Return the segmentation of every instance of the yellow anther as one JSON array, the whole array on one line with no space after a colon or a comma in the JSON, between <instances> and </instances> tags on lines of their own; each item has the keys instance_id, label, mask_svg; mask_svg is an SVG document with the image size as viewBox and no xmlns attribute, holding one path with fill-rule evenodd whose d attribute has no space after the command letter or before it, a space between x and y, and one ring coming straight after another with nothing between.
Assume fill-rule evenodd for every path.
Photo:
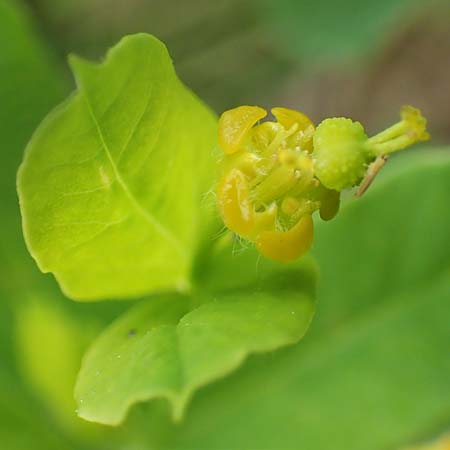
<instances>
[{"instance_id":1,"label":"yellow anther","mask_svg":"<svg viewBox=\"0 0 450 450\"><path fill-rule=\"evenodd\" d=\"M313 222L310 214L302 217L294 227L287 231L264 231L259 234L256 239L256 245L261 254L271 259L282 262L289 262L298 258L307 252L311 246L313 238Z\"/></svg>"},{"instance_id":2,"label":"yellow anther","mask_svg":"<svg viewBox=\"0 0 450 450\"><path fill-rule=\"evenodd\" d=\"M232 154L238 151L244 142L250 130L256 123L267 115L267 112L262 108L255 106L241 106L224 112L219 119L219 144L220 146L226 154Z\"/></svg>"}]
</instances>

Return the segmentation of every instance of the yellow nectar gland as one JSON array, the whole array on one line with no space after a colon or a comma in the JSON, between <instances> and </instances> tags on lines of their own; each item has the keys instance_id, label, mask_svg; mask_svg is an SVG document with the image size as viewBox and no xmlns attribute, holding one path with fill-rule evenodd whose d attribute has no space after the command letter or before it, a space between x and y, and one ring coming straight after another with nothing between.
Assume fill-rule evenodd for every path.
<instances>
[{"instance_id":1,"label":"yellow nectar gland","mask_svg":"<svg viewBox=\"0 0 450 450\"><path fill-rule=\"evenodd\" d=\"M387 155L417 142L429 139L425 119L418 109L408 106L401 108L401 121L372 137L368 137L362 125L347 118L326 118L316 129L310 119L299 111L278 107L270 110L276 121L259 122L268 115L264 109L256 106L241 106L223 113L219 121L219 143L224 153L222 164L222 175L217 187L218 208L226 226L235 233L253 242L261 254L276 261L289 262L306 253L312 244L313 234L312 214L317 210L323 220L330 220L338 213L340 199L340 192L344 189L359 185L358 195L362 195L386 161Z\"/></svg>"}]
</instances>

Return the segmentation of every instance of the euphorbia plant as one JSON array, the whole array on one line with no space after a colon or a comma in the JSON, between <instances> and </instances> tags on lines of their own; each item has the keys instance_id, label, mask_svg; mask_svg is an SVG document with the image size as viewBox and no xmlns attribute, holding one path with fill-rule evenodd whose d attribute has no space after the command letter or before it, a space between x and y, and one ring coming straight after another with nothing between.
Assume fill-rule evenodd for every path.
<instances>
[{"instance_id":1,"label":"euphorbia plant","mask_svg":"<svg viewBox=\"0 0 450 450\"><path fill-rule=\"evenodd\" d=\"M304 114L283 108L272 109L277 122L259 122L267 114L262 108L245 106L223 113L218 126L215 115L178 80L164 45L151 36L142 34L126 37L109 52L105 62L96 65L74 57L70 59L79 90L49 115L39 127L29 145L19 173L18 185L26 242L42 271L53 273L68 297L83 301L146 297L98 337L84 360L75 391L81 418L113 425L123 420L131 404L161 396L171 401L175 418L180 418L193 392L199 387L234 370L251 353L268 351L298 341L305 333L314 312L314 288L316 268L311 258L299 258L312 245L312 214L318 210L323 220L331 219L338 211L340 190L360 184L365 187L375 175L372 164L389 153L428 137L424 120L417 110L406 106L400 123L369 139L360 124L344 118L327 119L316 128ZM229 233L219 237L218 211L229 230L255 243L259 251L270 259L260 259L254 248L234 255L235 236ZM220 147L226 156L216 156Z\"/></svg>"}]
</instances>

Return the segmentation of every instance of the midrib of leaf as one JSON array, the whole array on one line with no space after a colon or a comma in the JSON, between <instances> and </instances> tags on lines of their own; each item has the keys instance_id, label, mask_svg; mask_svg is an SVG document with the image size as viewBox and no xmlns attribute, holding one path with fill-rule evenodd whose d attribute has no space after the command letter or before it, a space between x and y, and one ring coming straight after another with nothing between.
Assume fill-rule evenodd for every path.
<instances>
[{"instance_id":1,"label":"midrib of leaf","mask_svg":"<svg viewBox=\"0 0 450 450\"><path fill-rule=\"evenodd\" d=\"M126 139L124 144L120 150L117 157L117 164L119 164L122 157L129 145L148 108L152 94L152 84L150 81L147 83L146 96L146 100L145 105L135 123L132 127ZM108 107L107 110L110 109L115 102L120 96L120 91L126 86L133 76L133 71L134 70L130 69L128 74L115 99ZM149 63L150 59L148 58L141 64L145 64L141 69L146 72L150 70ZM156 130L157 136L154 141L155 143L158 141L158 137L160 133L161 127ZM165 112L167 116L168 108L166 105ZM151 150L147 155L148 157L151 153ZM103 111L103 116L105 113Z\"/></svg>"},{"instance_id":2,"label":"midrib of leaf","mask_svg":"<svg viewBox=\"0 0 450 450\"><path fill-rule=\"evenodd\" d=\"M90 115L102 145L102 147L110 163L117 181L132 205L140 216L148 223L154 227L168 242L170 242L180 255L186 260L188 259L187 253L179 241L170 230L165 227L146 209L138 201L127 185L116 165L105 139L101 126L96 117L89 99L87 92L83 92L83 97L86 103ZM121 153L125 152L128 145L128 142L122 150Z\"/></svg>"}]
</instances>

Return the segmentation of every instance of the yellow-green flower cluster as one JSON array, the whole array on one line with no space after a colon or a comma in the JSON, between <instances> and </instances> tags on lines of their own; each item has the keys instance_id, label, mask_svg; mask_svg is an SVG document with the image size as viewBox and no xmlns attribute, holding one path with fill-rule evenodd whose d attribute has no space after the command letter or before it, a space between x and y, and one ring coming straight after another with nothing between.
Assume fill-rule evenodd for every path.
<instances>
[{"instance_id":1,"label":"yellow-green flower cluster","mask_svg":"<svg viewBox=\"0 0 450 450\"><path fill-rule=\"evenodd\" d=\"M368 138L361 124L346 118L333 118L324 120L316 129L311 120L301 112L285 108L275 107L270 111L276 120L260 122L268 113L258 106L241 106L223 113L219 121L219 144L225 155L222 162L222 175L217 187L218 208L226 226L240 236L254 242L259 251L266 257L283 262L293 261L309 250L313 239L313 225L312 214L317 210L323 220L331 220L338 213L341 190L360 184L370 171L370 166L376 159L430 137L426 131L426 121L417 109L407 106L402 109L402 121L373 137Z\"/></svg>"}]
</instances>

